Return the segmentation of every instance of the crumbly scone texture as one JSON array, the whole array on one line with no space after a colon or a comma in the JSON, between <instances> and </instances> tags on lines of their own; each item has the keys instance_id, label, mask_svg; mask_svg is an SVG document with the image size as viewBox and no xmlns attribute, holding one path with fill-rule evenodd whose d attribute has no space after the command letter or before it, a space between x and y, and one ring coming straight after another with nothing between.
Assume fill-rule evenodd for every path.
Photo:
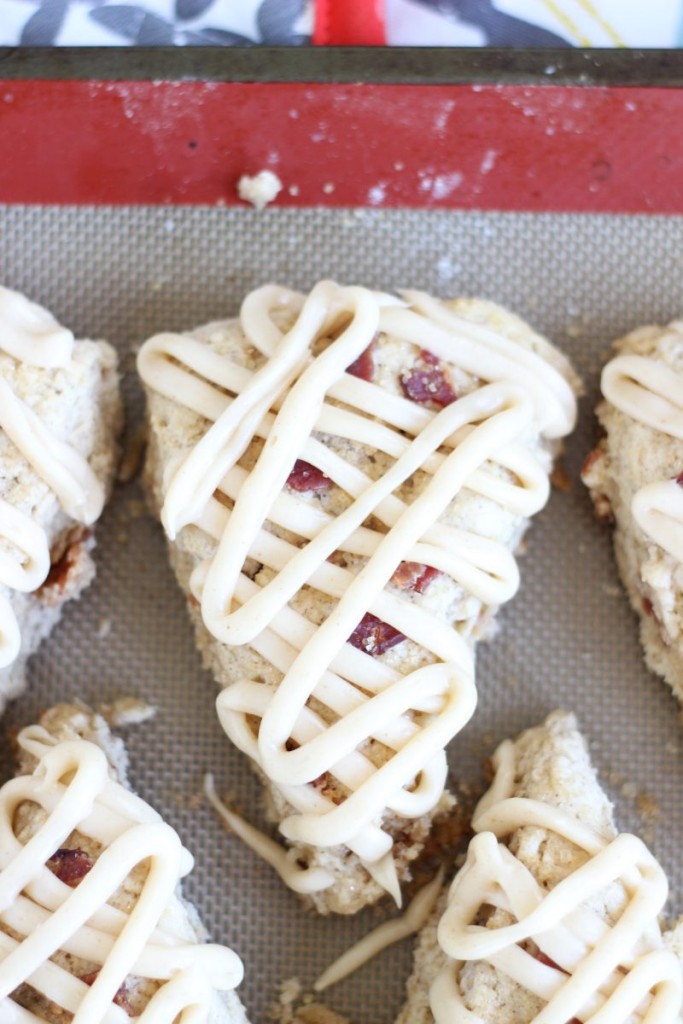
<instances>
[{"instance_id":1,"label":"crumbly scone texture","mask_svg":"<svg viewBox=\"0 0 683 1024\"><path fill-rule=\"evenodd\" d=\"M681 917L669 928L663 932L664 945L674 953L681 963L683 970L683 917Z\"/></svg>"},{"instance_id":2,"label":"crumbly scone texture","mask_svg":"<svg viewBox=\"0 0 683 1024\"><path fill-rule=\"evenodd\" d=\"M52 568L44 584L33 593L20 593L0 585L0 593L8 599L16 616L22 637L22 647L16 662L0 671L0 709L23 689L26 661L59 620L64 604L81 593L95 577L95 566L91 553L94 544L93 527L83 527L63 511L56 496L5 433L0 429L0 498L29 516L46 531L50 548ZM109 492L112 486L118 455L117 438L122 426L122 412L115 350L107 342L77 341L74 345L72 359L67 367L50 369L27 365L0 351L0 373L18 397L35 412L55 438L69 444L87 459L95 474Z\"/></svg>"},{"instance_id":3,"label":"crumbly scone texture","mask_svg":"<svg viewBox=\"0 0 683 1024\"><path fill-rule=\"evenodd\" d=\"M216 641L205 628L188 583L195 567L214 553L215 542L193 525L184 528L170 547L171 564L186 596L202 659L222 688L241 678L256 679L276 688L282 675L249 645L231 648ZM147 490L157 516L164 500L164 478L170 464L188 454L207 430L210 422L148 388L149 441L145 474ZM353 913L380 898L384 891L367 873L357 856L343 846L321 849L298 843L293 845L299 863L323 868L334 876L334 886L309 898L319 912ZM492 633L495 608L486 606L443 573L421 593L396 590L403 598L431 611L454 627L471 643ZM498 540L512 551L517 550L529 521L464 488L443 514L442 522ZM580 384L564 356L516 316L492 303L462 298L450 304L465 319L490 326L526 348L534 350L563 373L577 391ZM432 813L415 820L384 818L383 827L393 836L398 878L403 882L410 878L411 865L420 854L435 818L448 812L455 802L447 792ZM417 346L380 334L373 347L373 382L390 393L403 397L401 376L416 366L420 355ZM247 342L237 320L209 324L189 334L214 350L253 370L264 360ZM392 463L390 457L365 445L319 433L315 436L372 479L378 479ZM404 675L430 663L434 657L416 643L407 639L378 657ZM319 625L335 606L332 598L306 586L290 601L293 609ZM296 496L334 516L350 503L347 495L335 485L325 490ZM277 787L265 781L269 816L277 824L294 811ZM482 383L453 364L443 361L451 383L459 397L476 389ZM556 449L532 432L524 439L549 473ZM430 477L419 471L396 493L408 504L419 494ZM244 569L259 585L268 582L274 573L267 567L248 562ZM337 563L357 573L364 563L363 558L344 554ZM253 442L240 463L250 469L258 457L260 442ZM343 797L329 775L320 781L326 796ZM387 754L368 745L362 750L379 764ZM268 529L298 544L300 539L269 524ZM505 476L507 470L487 464L488 471ZM285 329L291 325L283 315L279 324Z\"/></svg>"},{"instance_id":4,"label":"crumbly scone texture","mask_svg":"<svg viewBox=\"0 0 683 1024\"><path fill-rule=\"evenodd\" d=\"M640 619L640 635L648 667L666 680L679 700L683 701L683 566L643 533L631 513L632 498L645 484L679 477L683 470L683 442L635 420L604 399L595 410L605 434L583 463L582 478L589 489L599 519L614 523L614 545L618 569L632 606ZM615 342L617 353L630 353L655 359L678 373L683 375L683 320L665 327L649 326L638 329Z\"/></svg>"},{"instance_id":5,"label":"crumbly scone texture","mask_svg":"<svg viewBox=\"0 0 683 1024\"><path fill-rule=\"evenodd\" d=\"M544 723L521 734L515 742L516 772L513 795L541 801L569 812L609 840L616 835L611 803L601 787L573 715L559 711L550 715ZM544 1004L504 974L487 963L474 961L465 964L460 971L459 984L467 1007L486 1024L529 1024ZM588 856L569 841L545 829L527 826L512 833L507 845L546 890L550 890L585 862ZM396 1024L433 1024L434 1019L429 1002L429 992L433 981L448 961L437 940L437 927L446 907L447 891L446 887L430 919L419 936L414 957L414 966L407 988L407 1000ZM598 895L590 906L611 922L618 916L624 901L624 891L617 882ZM486 923L490 927L499 927L510 922L497 910Z\"/></svg>"},{"instance_id":6,"label":"crumbly scone texture","mask_svg":"<svg viewBox=\"0 0 683 1024\"><path fill-rule=\"evenodd\" d=\"M39 722L57 741L84 739L101 747L108 759L112 778L127 787L128 758L123 741L112 734L104 718L84 705L65 704L55 706L42 715ZM190 943L206 942L206 933L194 906L186 901L179 890L166 909L164 919ZM12 994L14 1000L49 1024L67 1024L73 1017L26 983ZM246 1024L245 1010L235 992L215 993L207 1024ZM160 985L148 979L129 976L121 994L123 1006L137 1018ZM139 864L107 902L125 912L129 912L139 896L146 874L144 866ZM17 838L25 844L37 830L44 819L44 812L37 805L25 803L19 806L16 813L15 826ZM84 978L96 972L98 964L60 951L50 959L77 977ZM64 848L82 850L93 862L102 851L99 843L75 830L65 842ZM27 751L20 751L18 774L31 774L36 766L36 761ZM5 928L0 920L0 930Z\"/></svg>"}]
</instances>

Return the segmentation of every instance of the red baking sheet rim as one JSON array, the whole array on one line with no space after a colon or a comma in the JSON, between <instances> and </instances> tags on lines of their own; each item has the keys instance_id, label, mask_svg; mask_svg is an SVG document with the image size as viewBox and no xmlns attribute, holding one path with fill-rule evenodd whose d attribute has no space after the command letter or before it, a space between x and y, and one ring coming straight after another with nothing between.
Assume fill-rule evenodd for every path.
<instances>
[{"instance_id":1,"label":"red baking sheet rim","mask_svg":"<svg viewBox=\"0 0 683 1024\"><path fill-rule=\"evenodd\" d=\"M241 175L271 168L284 183L275 206L390 207L681 214L683 205L683 89L644 87L189 82L153 81L9 80L0 80L0 202L37 204L237 204L236 184Z\"/></svg>"},{"instance_id":2,"label":"red baking sheet rim","mask_svg":"<svg viewBox=\"0 0 683 1024\"><path fill-rule=\"evenodd\" d=\"M385 9L385 0L316 0L314 7L315 13L313 39L314 45L331 46L346 46L350 45L371 46L379 46L386 45Z\"/></svg>"}]
</instances>

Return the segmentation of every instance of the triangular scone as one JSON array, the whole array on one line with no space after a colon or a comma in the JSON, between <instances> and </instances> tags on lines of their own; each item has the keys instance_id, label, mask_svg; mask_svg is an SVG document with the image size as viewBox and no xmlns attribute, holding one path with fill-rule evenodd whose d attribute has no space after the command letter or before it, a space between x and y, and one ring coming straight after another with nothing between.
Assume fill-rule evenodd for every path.
<instances>
[{"instance_id":1,"label":"triangular scone","mask_svg":"<svg viewBox=\"0 0 683 1024\"><path fill-rule=\"evenodd\" d=\"M266 780L271 814L291 846L286 860L261 842L260 849L292 887L311 896L320 911L355 912L408 877L437 813L447 810L445 747L475 709L473 642L489 631L496 607L515 593L519 577L513 557L531 517L546 501L554 452L574 423L576 379L566 359L518 318L493 304L470 299L445 304L421 293L407 293L405 303L392 296L321 281L307 297L272 285L248 295L238 320L211 324L186 335L159 335L144 344L137 364L148 392L150 435L146 476L152 500L168 532L172 565L187 598L204 660L223 689L217 703L222 724L235 743L249 754Z\"/></svg>"},{"instance_id":2,"label":"triangular scone","mask_svg":"<svg viewBox=\"0 0 683 1024\"><path fill-rule=\"evenodd\" d=\"M192 1020L202 1024L245 1024L245 1012L234 990L243 975L240 959L228 948L208 944L195 909L181 898L178 881L191 869L192 860L172 828L126 786L126 751L101 717L83 706L59 705L43 715L39 723L19 732L20 774L0 790L0 1021L62 1023L68 1020L84 1024L122 1024L130 1018L172 1024L192 1006Z\"/></svg>"},{"instance_id":3,"label":"triangular scone","mask_svg":"<svg viewBox=\"0 0 683 1024\"><path fill-rule=\"evenodd\" d=\"M115 351L105 342L75 341L70 331L58 324L51 314L16 292L0 287L0 708L23 687L25 662L59 619L64 602L78 596L94 577L95 567L90 552L94 544L92 526L99 515L112 482L117 456L116 440L122 421Z\"/></svg>"},{"instance_id":4,"label":"triangular scone","mask_svg":"<svg viewBox=\"0 0 683 1024\"><path fill-rule=\"evenodd\" d=\"M575 1024L591 1019L610 992L612 1004L599 1019L602 1024L642 1021L672 1024L679 1021L682 982L680 961L664 947L658 919L667 895L667 877L642 842L633 835L617 835L610 801L602 790L573 715L556 711L542 724L501 745L494 758L495 777L491 788L476 809L467 859L419 937L407 1002L396 1024L533 1024ZM653 1008L652 1016L630 1015L642 1001Z\"/></svg>"},{"instance_id":5,"label":"triangular scone","mask_svg":"<svg viewBox=\"0 0 683 1024\"><path fill-rule=\"evenodd\" d=\"M605 435L585 461L581 476L589 489L599 518L615 524L614 543L619 571L633 607L640 619L640 632L648 666L664 678L683 702L683 488L683 321L675 321L667 327L648 326L635 331L615 343L618 354L603 370L601 386L604 397L596 411Z\"/></svg>"}]
</instances>

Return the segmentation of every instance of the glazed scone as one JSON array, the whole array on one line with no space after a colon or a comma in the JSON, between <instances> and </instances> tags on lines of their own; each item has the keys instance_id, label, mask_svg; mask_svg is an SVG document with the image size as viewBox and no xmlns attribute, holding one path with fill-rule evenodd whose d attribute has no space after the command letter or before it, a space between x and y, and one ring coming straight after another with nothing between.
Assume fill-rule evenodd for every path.
<instances>
[{"instance_id":1,"label":"glazed scone","mask_svg":"<svg viewBox=\"0 0 683 1024\"><path fill-rule=\"evenodd\" d=\"M0 287L0 709L23 688L26 661L57 622L66 601L78 597L96 574L91 552L94 545L93 527L111 487L117 459L117 437L123 423L114 349L106 342L78 341L46 311L16 292Z\"/></svg>"},{"instance_id":2,"label":"glazed scone","mask_svg":"<svg viewBox=\"0 0 683 1024\"><path fill-rule=\"evenodd\" d=\"M111 734L103 718L83 706L59 705L44 714L39 723L19 732L20 774L0 790L0 1020L49 1024L123 1022L131 1018L163 1024L178 1024L192 1008L192 1020L206 1024L246 1024L245 1012L234 990L242 976L241 961L229 948L209 944L195 909L181 898L178 881L192 869L192 859L173 830L150 807L130 791L126 782L127 756L121 740Z\"/></svg>"},{"instance_id":3,"label":"glazed scone","mask_svg":"<svg viewBox=\"0 0 683 1024\"><path fill-rule=\"evenodd\" d=\"M146 478L151 500L169 535L171 562L188 602L202 656L221 687L218 716L233 741L249 755L266 783L270 815L289 844L288 855L241 829L292 887L312 898L318 910L353 913L388 890L397 899L436 817L450 809L444 748L475 710L473 644L489 632L496 607L513 596L519 580L514 557L531 515L545 504L554 452L574 423L576 378L565 357L514 315L490 303L464 299L448 304L412 291L401 299L322 281L306 296L270 285L247 296L238 320L210 324L185 335L159 335L144 344L137 364L148 394L149 441Z\"/></svg>"},{"instance_id":4,"label":"glazed scone","mask_svg":"<svg viewBox=\"0 0 683 1024\"><path fill-rule=\"evenodd\" d=\"M658 919L668 892L665 874L642 842L633 835L617 835L611 803L601 787L573 715L555 711L544 723L501 745L494 758L495 776L492 786L478 806L473 819L474 833L466 860L418 939L407 1001L396 1024L439 1024L466 1021L478 1024L571 1024L596 1019L592 1015L601 1008L600 1024L623 1024L642 1020L670 1024L679 1021L683 983L680 960L665 949ZM648 1000L653 1015L632 1014L641 1001Z\"/></svg>"},{"instance_id":5,"label":"glazed scone","mask_svg":"<svg viewBox=\"0 0 683 1024\"><path fill-rule=\"evenodd\" d=\"M615 343L618 355L603 369L601 386L604 397L596 412L605 434L584 462L582 477L589 489L599 518L614 523L614 544L618 568L631 603L640 620L640 633L648 667L665 679L679 699L683 700L683 485L683 321L672 322L668 327L648 326L635 331Z\"/></svg>"}]
</instances>

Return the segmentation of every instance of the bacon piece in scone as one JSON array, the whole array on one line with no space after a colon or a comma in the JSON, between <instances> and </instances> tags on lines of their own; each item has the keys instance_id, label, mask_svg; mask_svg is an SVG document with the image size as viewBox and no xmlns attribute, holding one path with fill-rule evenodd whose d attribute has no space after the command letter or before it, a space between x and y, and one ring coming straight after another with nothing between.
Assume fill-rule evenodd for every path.
<instances>
[{"instance_id":1,"label":"bacon piece in scone","mask_svg":"<svg viewBox=\"0 0 683 1024\"><path fill-rule=\"evenodd\" d=\"M94 578L94 526L112 486L118 456L117 439L123 422L115 350L105 341L79 341L47 311L16 292L0 286L0 709L23 689L26 660L55 626L67 601L78 597Z\"/></svg>"},{"instance_id":2,"label":"bacon piece in scone","mask_svg":"<svg viewBox=\"0 0 683 1024\"><path fill-rule=\"evenodd\" d=\"M0 900L4 909L0 921L0 983L7 995L0 999L0 1019L65 1024L74 1015L90 1024L127 1019L120 1013L114 1018L112 1006L132 1018L173 1022L189 1015L200 1024L247 1024L245 1011L234 990L243 975L240 959L228 948L208 943L195 908L183 899L179 885L188 868L189 855L177 835L148 804L131 793L127 783L127 755L122 741L111 733L104 719L83 705L55 705L18 734L19 775L0 789L0 805L14 813L0 815ZM59 914L61 923L56 942L44 933ZM12 891L16 877L26 880L19 895ZM41 851L54 845L54 852L44 860ZM42 945L34 946L42 927Z\"/></svg>"},{"instance_id":3,"label":"bacon piece in scone","mask_svg":"<svg viewBox=\"0 0 683 1024\"><path fill-rule=\"evenodd\" d=\"M601 383L603 398L596 409L603 435L585 460L581 477L590 491L598 519L614 526L614 547L618 569L631 604L639 618L640 634L648 667L665 679L681 702L683 696L683 321L676 321L665 327L649 326L638 329L615 343L616 355L603 369Z\"/></svg>"},{"instance_id":4,"label":"bacon piece in scone","mask_svg":"<svg viewBox=\"0 0 683 1024\"><path fill-rule=\"evenodd\" d=\"M442 895L418 939L406 1002L396 1024L450 1024L473 1021L483 1024L531 1024L540 1019L564 1024L588 1021L601 1009L600 1020L680 1023L682 983L680 934L662 936L659 917L667 895L666 875L642 841L633 835L617 834L611 803L602 788L573 715L556 711L542 724L501 745L494 756L495 776L490 789L477 807L471 824L475 832L464 865ZM591 970L597 970L598 982L591 982Z\"/></svg>"},{"instance_id":5,"label":"bacon piece in scone","mask_svg":"<svg viewBox=\"0 0 683 1024\"><path fill-rule=\"evenodd\" d=\"M396 900L438 817L450 811L455 801L446 788L446 746L475 709L473 644L490 631L496 608L514 594L519 578L514 556L532 515L546 502L553 459L574 421L577 380L566 358L510 312L477 299L445 303L418 292L397 297L322 281L306 296L272 285L247 295L239 319L207 325L185 335L160 335L144 343L137 364L148 395L149 444L145 479L168 535L171 563L186 594L201 653L222 688L217 709L227 734L250 758L266 783L269 811L289 845L288 853L244 827L224 808L223 815L318 911L352 913L389 891Z\"/></svg>"}]
</instances>

